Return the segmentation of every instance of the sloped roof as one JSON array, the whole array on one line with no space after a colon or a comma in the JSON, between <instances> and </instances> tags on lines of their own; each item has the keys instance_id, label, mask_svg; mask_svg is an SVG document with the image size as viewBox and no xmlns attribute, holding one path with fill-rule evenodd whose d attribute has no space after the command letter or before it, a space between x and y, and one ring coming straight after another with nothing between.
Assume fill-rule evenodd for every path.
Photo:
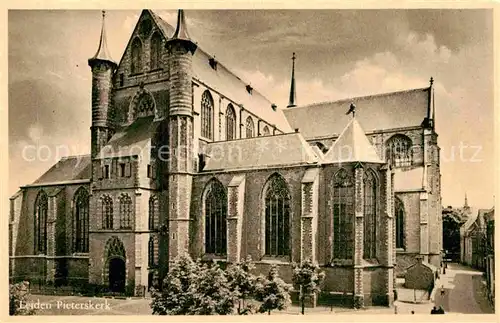
<instances>
[{"instance_id":1,"label":"sloped roof","mask_svg":"<svg viewBox=\"0 0 500 323\"><path fill-rule=\"evenodd\" d=\"M285 165L291 165L310 164L317 163L318 159L310 146L299 133L291 133L282 135L258 137L237 140L216 142L207 144L205 152L208 157L203 171L229 170L242 169L254 169Z\"/></svg>"},{"instance_id":2,"label":"sloped roof","mask_svg":"<svg viewBox=\"0 0 500 323\"><path fill-rule=\"evenodd\" d=\"M423 88L345 99L337 101L320 103L299 107L285 109L284 113L290 125L294 129L298 127L306 139L325 137L331 137L338 134L351 117L346 115L350 102L354 102L356 106L356 116L367 132L371 132L375 130L381 130L416 126L420 126L422 122L427 115L429 87Z\"/></svg>"},{"instance_id":3,"label":"sloped roof","mask_svg":"<svg viewBox=\"0 0 500 323\"><path fill-rule=\"evenodd\" d=\"M356 118L352 118L333 145L324 156L323 161L325 163L356 162L361 162L384 163L377 154L376 150L368 139Z\"/></svg>"},{"instance_id":4,"label":"sloped roof","mask_svg":"<svg viewBox=\"0 0 500 323\"><path fill-rule=\"evenodd\" d=\"M424 167L419 167L407 170L396 169L394 175L394 188L396 192L401 191L418 190L422 190L423 188L422 182L424 174Z\"/></svg>"},{"instance_id":5,"label":"sloped roof","mask_svg":"<svg viewBox=\"0 0 500 323\"><path fill-rule=\"evenodd\" d=\"M123 128L113 135L107 145L102 148L97 157L98 158L103 158L122 157L136 155L141 155L151 142L151 141L160 122L154 121L154 116L149 116L147 117L137 118L133 123Z\"/></svg>"},{"instance_id":6,"label":"sloped roof","mask_svg":"<svg viewBox=\"0 0 500 323\"><path fill-rule=\"evenodd\" d=\"M277 108L276 111L271 108L272 102L270 101L255 89L252 90L252 94L247 93L246 86L250 84L245 82L226 67L222 63L218 61L216 71L209 65L209 59L213 57L198 46L193 58L193 77L221 93L238 104L242 104L245 109L253 113L260 118L273 125L283 132L290 132L292 129L284 115L282 109ZM165 37L171 38L175 30L173 26L164 21L159 15L150 10L149 11L161 29Z\"/></svg>"},{"instance_id":7,"label":"sloped roof","mask_svg":"<svg viewBox=\"0 0 500 323\"><path fill-rule=\"evenodd\" d=\"M469 230L476 220L478 215L478 213L473 211L470 214L470 216L465 223L461 226L461 230L464 232Z\"/></svg>"},{"instance_id":8,"label":"sloped roof","mask_svg":"<svg viewBox=\"0 0 500 323\"><path fill-rule=\"evenodd\" d=\"M75 156L63 157L46 172L40 177L35 181L31 184L34 185L43 184L63 182L75 180L79 180L90 179L91 171L90 155L82 155L80 156Z\"/></svg>"}]
</instances>

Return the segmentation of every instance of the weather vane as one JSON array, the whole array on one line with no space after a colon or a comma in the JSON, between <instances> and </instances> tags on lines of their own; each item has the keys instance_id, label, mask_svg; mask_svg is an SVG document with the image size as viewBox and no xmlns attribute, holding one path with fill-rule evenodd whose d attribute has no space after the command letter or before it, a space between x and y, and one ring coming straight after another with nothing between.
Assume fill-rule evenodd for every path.
<instances>
[{"instance_id":1,"label":"weather vane","mask_svg":"<svg viewBox=\"0 0 500 323\"><path fill-rule=\"evenodd\" d=\"M356 107L354 103L352 101L349 108L349 109L346 114L347 115L351 114L352 113L353 118L355 117L355 113Z\"/></svg>"}]
</instances>

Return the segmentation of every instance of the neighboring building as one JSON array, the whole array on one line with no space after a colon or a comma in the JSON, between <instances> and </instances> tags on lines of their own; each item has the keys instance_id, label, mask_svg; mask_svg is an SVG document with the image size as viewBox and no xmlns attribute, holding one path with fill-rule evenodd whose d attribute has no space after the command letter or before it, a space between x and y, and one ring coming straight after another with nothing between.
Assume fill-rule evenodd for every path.
<instances>
[{"instance_id":1,"label":"neighboring building","mask_svg":"<svg viewBox=\"0 0 500 323\"><path fill-rule=\"evenodd\" d=\"M460 227L461 247L460 246L461 254L461 262L466 265L472 265L472 253L473 249L472 246L471 229L475 222L478 214L476 210L471 211L471 215L464 224Z\"/></svg>"},{"instance_id":2,"label":"neighboring building","mask_svg":"<svg viewBox=\"0 0 500 323\"><path fill-rule=\"evenodd\" d=\"M471 208L468 206L467 197L465 197L465 203L463 208L453 208L450 206L443 208L442 214L443 232L443 249L445 254L445 258L454 262L461 262L461 228L470 216Z\"/></svg>"},{"instance_id":3,"label":"neighboring building","mask_svg":"<svg viewBox=\"0 0 500 323\"><path fill-rule=\"evenodd\" d=\"M278 264L284 280L291 281L291 263L312 258L326 273L323 291L349 293L355 306L393 304L395 276L420 258L434 266L441 264L442 238L439 148L434 127L433 85L423 88L297 107L293 67L289 107L281 110L189 39L181 10L175 30L150 10L144 10L118 65L107 54L104 22L98 52L88 61L92 71L92 106L91 155L64 158L32 184L24 186L11 200L11 279L33 279L60 284L96 284L118 293L151 286L157 275L163 278L171 261L181 254L188 253L195 258L234 262L250 254L260 272L266 272L271 264ZM359 107L355 117L345 114L351 100Z\"/></svg>"},{"instance_id":4,"label":"neighboring building","mask_svg":"<svg viewBox=\"0 0 500 323\"><path fill-rule=\"evenodd\" d=\"M485 249L486 263L486 278L488 290L488 297L494 307L495 301L495 262L494 255L495 245L494 247L495 233L494 208L485 215L486 231L486 245Z\"/></svg>"}]
</instances>

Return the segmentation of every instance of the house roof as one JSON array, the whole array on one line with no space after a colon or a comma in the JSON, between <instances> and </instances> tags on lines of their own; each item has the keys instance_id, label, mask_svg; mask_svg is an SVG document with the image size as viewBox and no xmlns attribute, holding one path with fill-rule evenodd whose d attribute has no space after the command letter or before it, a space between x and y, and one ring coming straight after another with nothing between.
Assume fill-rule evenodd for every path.
<instances>
[{"instance_id":1,"label":"house roof","mask_svg":"<svg viewBox=\"0 0 500 323\"><path fill-rule=\"evenodd\" d=\"M141 155L151 142L151 138L153 138L160 122L154 121L154 116L146 116L148 117L137 118L134 122L118 131L114 134L106 146L102 148L97 157L98 158L104 158L121 157L137 155Z\"/></svg>"},{"instance_id":2,"label":"house roof","mask_svg":"<svg viewBox=\"0 0 500 323\"><path fill-rule=\"evenodd\" d=\"M418 167L408 170L396 169L394 175L394 190L397 192L404 191L419 190L423 190L424 167Z\"/></svg>"},{"instance_id":3,"label":"house roof","mask_svg":"<svg viewBox=\"0 0 500 323\"><path fill-rule=\"evenodd\" d=\"M40 177L32 183L32 185L45 184L71 181L75 180L79 180L90 179L91 171L90 155L81 155L79 156L70 156L62 158Z\"/></svg>"},{"instance_id":4,"label":"house roof","mask_svg":"<svg viewBox=\"0 0 500 323\"><path fill-rule=\"evenodd\" d=\"M311 147L299 133L289 133L289 134L270 136L257 137L237 140L216 142L207 144L205 152L207 156L207 161L203 171L209 171L264 168L274 166L291 165L302 165L318 163L318 158L314 153Z\"/></svg>"},{"instance_id":5,"label":"house roof","mask_svg":"<svg viewBox=\"0 0 500 323\"><path fill-rule=\"evenodd\" d=\"M323 161L325 163L364 162L381 163L385 163L378 155L375 149L365 134L356 118L352 118L349 122L333 145L324 156Z\"/></svg>"},{"instance_id":6,"label":"house roof","mask_svg":"<svg viewBox=\"0 0 500 323\"><path fill-rule=\"evenodd\" d=\"M284 113L290 125L294 129L298 127L306 139L326 137L333 137L338 135L350 117L346 113L349 107L350 102L354 102L356 106L356 117L368 133L377 130L381 130L419 126L427 116L429 87L416 89L345 99L332 102L327 102L292 108L285 109Z\"/></svg>"},{"instance_id":7,"label":"house roof","mask_svg":"<svg viewBox=\"0 0 500 323\"><path fill-rule=\"evenodd\" d=\"M244 81L220 62L217 62L217 70L213 69L209 64L209 60L212 56L198 46L193 58L193 78L209 86L237 104L243 105L244 108L272 125L275 125L277 129L285 133L293 131L280 108L273 110L271 102L254 88L251 95L245 87L250 83ZM157 14L150 10L149 11L166 38L171 38L175 29Z\"/></svg>"},{"instance_id":8,"label":"house roof","mask_svg":"<svg viewBox=\"0 0 500 323\"><path fill-rule=\"evenodd\" d=\"M477 212L472 211L470 214L470 215L466 222L461 226L461 230L464 232L468 231L475 222L477 218L478 214Z\"/></svg>"}]
</instances>

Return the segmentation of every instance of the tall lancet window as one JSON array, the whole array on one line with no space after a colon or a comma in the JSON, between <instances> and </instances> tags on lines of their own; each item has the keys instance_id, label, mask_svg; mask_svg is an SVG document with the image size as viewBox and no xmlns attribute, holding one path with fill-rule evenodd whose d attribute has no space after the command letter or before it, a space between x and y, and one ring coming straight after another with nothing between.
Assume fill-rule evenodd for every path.
<instances>
[{"instance_id":1,"label":"tall lancet window","mask_svg":"<svg viewBox=\"0 0 500 323\"><path fill-rule=\"evenodd\" d=\"M354 182L352 174L349 174L347 170L341 169L334 175L333 192L333 247L333 259L352 259L353 257L354 214Z\"/></svg>"},{"instance_id":2,"label":"tall lancet window","mask_svg":"<svg viewBox=\"0 0 500 323\"><path fill-rule=\"evenodd\" d=\"M108 195L104 195L101 199L102 206L101 210L102 218L102 228L105 229L113 229L113 202L110 196Z\"/></svg>"},{"instance_id":3,"label":"tall lancet window","mask_svg":"<svg viewBox=\"0 0 500 323\"><path fill-rule=\"evenodd\" d=\"M142 72L142 63L141 61L143 52L142 47L142 43L139 38L135 38L132 43L131 50L131 74L134 74Z\"/></svg>"},{"instance_id":4,"label":"tall lancet window","mask_svg":"<svg viewBox=\"0 0 500 323\"><path fill-rule=\"evenodd\" d=\"M157 235L151 235L148 244L148 261L149 267L155 267L158 265L159 253L159 244Z\"/></svg>"},{"instance_id":5,"label":"tall lancet window","mask_svg":"<svg viewBox=\"0 0 500 323\"><path fill-rule=\"evenodd\" d=\"M226 111L226 140L232 140L236 138L236 115L233 107L232 104L229 104Z\"/></svg>"},{"instance_id":6,"label":"tall lancet window","mask_svg":"<svg viewBox=\"0 0 500 323\"><path fill-rule=\"evenodd\" d=\"M411 139L404 135L396 134L389 139L387 143L387 160L392 166L397 167L411 166L412 162L412 153L411 151L412 143Z\"/></svg>"},{"instance_id":7,"label":"tall lancet window","mask_svg":"<svg viewBox=\"0 0 500 323\"><path fill-rule=\"evenodd\" d=\"M202 94L201 109L201 135L208 139L213 139L213 129L214 107L213 99L208 89Z\"/></svg>"},{"instance_id":8,"label":"tall lancet window","mask_svg":"<svg viewBox=\"0 0 500 323\"><path fill-rule=\"evenodd\" d=\"M204 197L205 236L205 253L219 255L226 255L227 238L226 240L227 226L226 220L227 216L227 196L224 188L220 182L215 179L208 184Z\"/></svg>"},{"instance_id":9,"label":"tall lancet window","mask_svg":"<svg viewBox=\"0 0 500 323\"><path fill-rule=\"evenodd\" d=\"M123 229L129 229L131 228L132 208L132 201L129 195L127 194L122 194L120 197L120 228Z\"/></svg>"},{"instance_id":10,"label":"tall lancet window","mask_svg":"<svg viewBox=\"0 0 500 323\"><path fill-rule=\"evenodd\" d=\"M154 195L150 197L149 202L149 217L148 226L149 230L153 231L158 229L159 227L159 211L158 198Z\"/></svg>"},{"instance_id":11,"label":"tall lancet window","mask_svg":"<svg viewBox=\"0 0 500 323\"><path fill-rule=\"evenodd\" d=\"M377 218L377 183L375 175L372 170L368 169L365 173L364 184L364 259L372 259L376 258L376 246L377 242L376 238Z\"/></svg>"},{"instance_id":12,"label":"tall lancet window","mask_svg":"<svg viewBox=\"0 0 500 323\"><path fill-rule=\"evenodd\" d=\"M47 250L47 224L48 202L48 197L42 190L38 195L35 202L34 227L34 248L35 254L42 253L40 254L45 254Z\"/></svg>"},{"instance_id":13,"label":"tall lancet window","mask_svg":"<svg viewBox=\"0 0 500 323\"><path fill-rule=\"evenodd\" d=\"M254 124L253 119L249 116L246 120L246 138L250 138L254 137Z\"/></svg>"},{"instance_id":14,"label":"tall lancet window","mask_svg":"<svg viewBox=\"0 0 500 323\"><path fill-rule=\"evenodd\" d=\"M395 198L395 207L394 209L396 238L396 248L403 249L405 248L405 213L404 206L401 200L397 198Z\"/></svg>"},{"instance_id":15,"label":"tall lancet window","mask_svg":"<svg viewBox=\"0 0 500 323\"><path fill-rule=\"evenodd\" d=\"M264 190L265 216L265 234L264 238L265 242L265 255L270 256L290 256L290 194L285 180L279 174L275 174L270 177L267 183Z\"/></svg>"},{"instance_id":16,"label":"tall lancet window","mask_svg":"<svg viewBox=\"0 0 500 323\"><path fill-rule=\"evenodd\" d=\"M159 33L155 32L151 38L151 42L150 65L150 69L152 70L157 69L161 67L161 61L162 47L161 45L162 41L161 37Z\"/></svg>"},{"instance_id":17,"label":"tall lancet window","mask_svg":"<svg viewBox=\"0 0 500 323\"><path fill-rule=\"evenodd\" d=\"M74 202L73 234L73 252L87 253L89 250L89 197L88 192L83 188L79 188L75 195Z\"/></svg>"}]
</instances>

